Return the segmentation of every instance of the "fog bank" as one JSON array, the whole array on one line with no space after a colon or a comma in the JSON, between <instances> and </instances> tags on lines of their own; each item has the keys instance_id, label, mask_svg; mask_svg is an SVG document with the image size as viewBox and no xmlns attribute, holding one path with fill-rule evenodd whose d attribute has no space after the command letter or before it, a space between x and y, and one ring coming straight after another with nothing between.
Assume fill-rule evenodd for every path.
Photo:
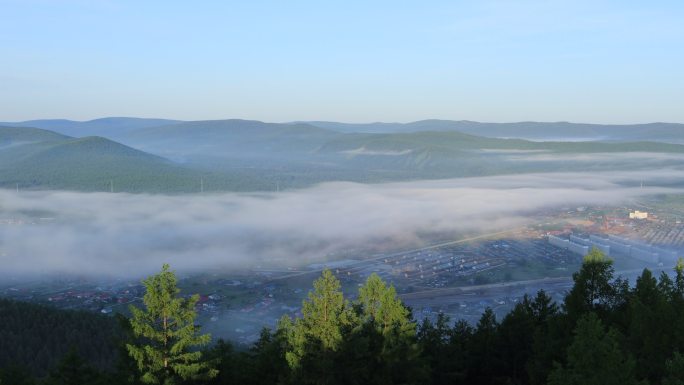
<instances>
[{"instance_id":1,"label":"fog bank","mask_svg":"<svg viewBox=\"0 0 684 385\"><path fill-rule=\"evenodd\" d=\"M628 202L643 195L683 191L666 186L684 179L684 171L669 169L633 172L533 174L365 185L341 182L325 183L311 188L275 193L245 194L234 193L178 196L66 192L62 191L32 192L0 191L0 265L5 273L18 274L70 273L121 276L141 276L157 270L164 261L181 271L204 270L274 264L295 266L304 262L323 260L328 253L372 244L399 247L413 247L421 244L421 234L432 232L456 232L495 231L522 225L530 221L529 215L543 208Z\"/></svg>"}]
</instances>

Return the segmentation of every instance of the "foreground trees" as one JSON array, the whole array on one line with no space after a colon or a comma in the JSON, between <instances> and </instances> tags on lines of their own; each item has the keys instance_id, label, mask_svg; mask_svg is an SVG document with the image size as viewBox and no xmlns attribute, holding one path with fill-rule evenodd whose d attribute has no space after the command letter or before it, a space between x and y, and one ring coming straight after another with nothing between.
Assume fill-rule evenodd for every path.
<instances>
[{"instance_id":1,"label":"foreground trees","mask_svg":"<svg viewBox=\"0 0 684 385\"><path fill-rule=\"evenodd\" d=\"M282 317L274 331L264 329L258 341L248 349L241 349L221 340L206 350L198 349L209 340L194 323L196 297L179 298L174 274L165 265L161 273L146 280L145 309L133 309L133 318L125 322L133 329L124 354L111 371L97 370L85 362L89 357L77 358L75 349L41 378L31 378L24 368L8 365L0 369L1 384L63 384L77 382L100 384L135 384L141 379L148 383L209 384L490 384L655 384L672 385L684 383L684 260L678 263L671 278L666 273L656 277L646 269L631 288L624 280L614 277L612 262L594 249L574 276L574 284L562 303L557 304L543 291L523 299L507 314L501 315L488 308L474 325L464 321L451 322L443 313L434 320L415 321L409 308L402 304L394 288L374 274L359 288L357 297L345 298L340 281L328 270L324 271L303 303L301 318Z\"/></svg>"},{"instance_id":2,"label":"foreground trees","mask_svg":"<svg viewBox=\"0 0 684 385\"><path fill-rule=\"evenodd\" d=\"M200 335L198 326L194 323L196 318L195 305L200 297L196 295L186 299L178 297L177 281L174 273L169 270L169 265L165 264L160 273L143 280L146 292L143 298L145 310L130 306L132 317L130 321L137 343L127 343L127 349L136 362L142 375L141 380L145 383L171 385L181 380L197 379L203 376L212 377L216 375L216 370L209 368L207 363L201 361L202 351L190 349L207 345L211 339L209 334Z\"/></svg>"},{"instance_id":3,"label":"foreground trees","mask_svg":"<svg viewBox=\"0 0 684 385\"><path fill-rule=\"evenodd\" d=\"M567 364L563 366L557 363L549 378L549 385L634 385L639 384L635 377L635 364L633 358L624 353L620 345L619 332L613 327L606 332L601 320L593 313L589 313L580 319L574 331L575 335L572 343L567 351Z\"/></svg>"},{"instance_id":4,"label":"foreground trees","mask_svg":"<svg viewBox=\"0 0 684 385\"><path fill-rule=\"evenodd\" d=\"M289 370L283 377L284 381L295 384L335 384L348 383L371 384L417 383L424 375L420 362L415 323L411 320L409 311L398 299L394 288L385 284L376 274L372 274L360 289L358 300L352 303L345 300L341 291L341 284L329 270L325 270L320 278L314 282L314 289L302 304L302 317L293 321L288 317L281 318L276 335L285 336L282 345Z\"/></svg>"},{"instance_id":5,"label":"foreground trees","mask_svg":"<svg viewBox=\"0 0 684 385\"><path fill-rule=\"evenodd\" d=\"M100 370L110 369L117 356L117 351L112 341L122 338L122 334L115 319L84 311L62 311L46 306L36 304L0 299L0 380L6 368L8 377L16 376L19 372L28 371L37 377L44 377L59 364L63 357L74 348L81 357L88 357L88 364ZM15 379L2 380L4 384L20 383Z\"/></svg>"}]
</instances>

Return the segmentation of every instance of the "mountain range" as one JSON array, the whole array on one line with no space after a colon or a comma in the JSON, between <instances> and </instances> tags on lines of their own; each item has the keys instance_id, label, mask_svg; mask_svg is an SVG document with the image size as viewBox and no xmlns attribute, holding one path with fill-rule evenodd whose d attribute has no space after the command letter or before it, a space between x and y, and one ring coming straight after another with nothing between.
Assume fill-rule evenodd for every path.
<instances>
[{"instance_id":1,"label":"mountain range","mask_svg":"<svg viewBox=\"0 0 684 385\"><path fill-rule=\"evenodd\" d=\"M0 124L0 186L30 189L65 189L95 191L166 192L227 191L249 191L301 187L324 181L374 182L555 171L633 169L646 166L681 167L684 163L684 125L667 123L613 126L566 123L512 123L508 124L429 120L404 124L392 123L352 124L328 122L267 123L237 119L187 122L161 119L105 118L84 122L61 120L40 120Z\"/></svg>"}]
</instances>

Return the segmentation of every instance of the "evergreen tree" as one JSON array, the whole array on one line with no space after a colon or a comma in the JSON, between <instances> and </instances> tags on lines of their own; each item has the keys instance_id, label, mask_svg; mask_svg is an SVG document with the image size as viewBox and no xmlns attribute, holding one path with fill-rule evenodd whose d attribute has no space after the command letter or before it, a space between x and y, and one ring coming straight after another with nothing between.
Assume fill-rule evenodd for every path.
<instances>
[{"instance_id":1,"label":"evergreen tree","mask_svg":"<svg viewBox=\"0 0 684 385\"><path fill-rule=\"evenodd\" d=\"M674 311L668 303L668 293L660 290L658 283L649 270L645 269L637 280L629 301L627 339L636 359L637 375L641 378L647 379L652 383L658 383L663 375L665 361L675 347L676 318ZM667 286L665 282L662 286Z\"/></svg>"},{"instance_id":2,"label":"evergreen tree","mask_svg":"<svg viewBox=\"0 0 684 385\"><path fill-rule=\"evenodd\" d=\"M134 336L129 318L121 314L116 314L114 317L118 324L121 331L121 337L116 339L118 354L112 373L110 375L113 384L128 385L141 385L137 363L129 353L127 345L134 341Z\"/></svg>"},{"instance_id":3,"label":"evergreen tree","mask_svg":"<svg viewBox=\"0 0 684 385\"><path fill-rule=\"evenodd\" d=\"M14 365L10 365L0 370L0 385L33 385L36 383L31 374L26 368L20 366Z\"/></svg>"},{"instance_id":4,"label":"evergreen tree","mask_svg":"<svg viewBox=\"0 0 684 385\"><path fill-rule=\"evenodd\" d=\"M530 385L537 385L546 384L548 377L554 366L554 362L565 362L565 351L572 339L572 327L569 326L568 318L563 314L556 314L548 318L546 322L537 326L534 330L532 348L532 354L526 365L526 371Z\"/></svg>"},{"instance_id":5,"label":"evergreen tree","mask_svg":"<svg viewBox=\"0 0 684 385\"><path fill-rule=\"evenodd\" d=\"M384 333L388 331L395 326L405 326L410 324L409 311L397 297L396 290L393 285L387 286L385 283L377 274L373 273L369 277L364 285L359 288L359 295L358 300L363 310L363 321L368 321L372 322L379 328L378 330Z\"/></svg>"},{"instance_id":6,"label":"evergreen tree","mask_svg":"<svg viewBox=\"0 0 684 385\"><path fill-rule=\"evenodd\" d=\"M499 326L495 314L492 309L488 307L479 320L471 340L471 344L468 349L470 353L468 384L491 384L497 382L501 367L500 353L497 349L499 342Z\"/></svg>"},{"instance_id":7,"label":"evergreen tree","mask_svg":"<svg viewBox=\"0 0 684 385\"><path fill-rule=\"evenodd\" d=\"M684 295L684 258L679 258L674 269L676 274L675 281L675 288L676 292L680 297Z\"/></svg>"},{"instance_id":8,"label":"evergreen tree","mask_svg":"<svg viewBox=\"0 0 684 385\"><path fill-rule=\"evenodd\" d=\"M620 347L618 331L611 328L607 333L600 319L593 313L588 313L579 320L575 329L575 337L567 352L567 366L557 364L549 377L549 385L625 385L640 384L635 378L634 369L634 360L623 352Z\"/></svg>"},{"instance_id":9,"label":"evergreen tree","mask_svg":"<svg viewBox=\"0 0 684 385\"><path fill-rule=\"evenodd\" d=\"M466 321L462 320L456 323L453 328L448 327L449 317L441 312L434 323L427 318L419 325L417 334L421 345L424 358L430 369L430 384L459 384L464 382L467 363L467 346L473 333L473 329Z\"/></svg>"},{"instance_id":10,"label":"evergreen tree","mask_svg":"<svg viewBox=\"0 0 684 385\"><path fill-rule=\"evenodd\" d=\"M239 352L234 349L231 343L220 339L213 347L206 352L205 359L218 369L218 375L206 382L207 385L230 385L253 384L275 384L272 373L274 368L261 368L261 370L255 370L254 363L254 357L247 352Z\"/></svg>"},{"instance_id":11,"label":"evergreen tree","mask_svg":"<svg viewBox=\"0 0 684 385\"><path fill-rule=\"evenodd\" d=\"M144 383L157 384L174 384L180 379L190 379L204 376L213 377L218 373L202 360L202 352L191 349L210 343L210 334L199 335L200 329L194 322L196 317L195 306L198 300L198 295L185 299L178 297L179 291L175 274L169 270L169 264L164 264L161 272L142 281L146 289L143 299L145 310L131 306L132 317L130 321L133 332L138 340L138 344L127 344L128 352L135 360L141 373L141 379Z\"/></svg>"},{"instance_id":12,"label":"evergreen tree","mask_svg":"<svg viewBox=\"0 0 684 385\"><path fill-rule=\"evenodd\" d=\"M262 331L259 339L251 349L252 356L252 380L254 384L272 385L279 382L286 377L288 366L284 356L286 342L286 338L283 334L278 332L272 333L265 327Z\"/></svg>"},{"instance_id":13,"label":"evergreen tree","mask_svg":"<svg viewBox=\"0 0 684 385\"><path fill-rule=\"evenodd\" d=\"M323 349L330 350L336 350L342 339L343 327L351 324L353 317L349 304L345 300L341 291L341 284L331 271L327 269L323 271L321 278L313 282L314 290L308 294L308 300L303 302L301 323L307 335L319 341Z\"/></svg>"},{"instance_id":14,"label":"evergreen tree","mask_svg":"<svg viewBox=\"0 0 684 385\"><path fill-rule=\"evenodd\" d=\"M75 348L79 355L91 366L100 370L112 368L117 357L116 340L120 337L121 331L116 321L110 317L85 311L66 310L40 304L22 302L0 298L0 367L23 367L36 377L45 377L56 367L71 348Z\"/></svg>"},{"instance_id":15,"label":"evergreen tree","mask_svg":"<svg viewBox=\"0 0 684 385\"><path fill-rule=\"evenodd\" d=\"M603 253L598 249L594 247L589 254L584 257L583 263L579 271L573 274L574 285L572 289L565 299L565 309L572 321L576 321L584 314L592 311L601 314L605 313L613 302L616 292L615 288L611 283L614 271L612 264L612 260L607 259Z\"/></svg>"},{"instance_id":16,"label":"evergreen tree","mask_svg":"<svg viewBox=\"0 0 684 385\"><path fill-rule=\"evenodd\" d=\"M533 299L526 296L498 323L492 309L487 309L475 328L461 320L450 329L448 317L440 314L434 322L427 320L418 325L413 321L410 310L401 303L394 288L373 274L360 289L358 299L350 305L342 295L340 282L328 271L324 271L303 303L303 317L295 320L283 316L274 334L265 328L258 341L248 351L235 351L230 344L221 342L200 355L196 347L209 341L194 324L196 296L187 300L178 297L175 277L166 264L160 274L146 279L145 310L133 309L133 319L122 318L126 327L116 328L125 356L115 362L112 354L99 365L87 355L112 348L102 343L109 333L96 334L116 325L113 319L0 300L0 380L3 385L30 385L40 378L45 385L77 384L136 384L142 379L149 383L218 384L500 384L637 384L639 379L654 384L675 385L684 384L684 358L679 352L684 346L684 260L677 263L674 280L662 273L658 281L645 269L631 290L622 279L612 280L612 264L594 250L574 277L576 281L561 310L542 290ZM15 357L32 357L28 372L12 366ZM59 341L78 341L77 349L66 355L51 353L68 349L69 345L56 347ZM40 345L45 332L60 327L65 319L68 326L59 328L60 339L49 339ZM216 373L212 366L220 367L220 374L206 382L199 378ZM92 346L83 343L81 335L94 335ZM24 344L14 334L23 329ZM41 367L52 366L48 378ZM96 368L115 372L98 372Z\"/></svg>"},{"instance_id":17,"label":"evergreen tree","mask_svg":"<svg viewBox=\"0 0 684 385\"><path fill-rule=\"evenodd\" d=\"M376 364L373 370L374 383L380 384L409 383L419 381L424 375L420 355L420 349L416 336L416 324L412 321L410 312L397 296L394 286L386 284L377 274L373 273L359 289L358 306L361 310L360 318L362 327L354 331L363 335L367 341L377 341L369 345L368 352L372 354Z\"/></svg>"},{"instance_id":18,"label":"evergreen tree","mask_svg":"<svg viewBox=\"0 0 684 385\"><path fill-rule=\"evenodd\" d=\"M512 382L516 384L527 383L525 366L532 354L533 343L535 328L535 316L532 306L532 302L526 294L522 301L515 306L503 319L499 327L498 333L499 337L498 340L499 344L498 349L503 359L504 372L511 378Z\"/></svg>"},{"instance_id":19,"label":"evergreen tree","mask_svg":"<svg viewBox=\"0 0 684 385\"><path fill-rule=\"evenodd\" d=\"M343 296L340 282L334 276L330 270L326 269L314 283L314 290L308 293L308 299L303 301L302 310L302 318L296 319L294 323L287 317L283 317L279 324L279 329L286 337L288 345L285 354L286 359L292 371L292 381L300 383L331 384L335 383L339 378L337 373L336 354L342 343L345 330L350 330L355 322L355 318L350 306Z\"/></svg>"},{"instance_id":20,"label":"evergreen tree","mask_svg":"<svg viewBox=\"0 0 684 385\"><path fill-rule=\"evenodd\" d=\"M665 376L662 382L662 385L684 385L684 355L680 354L679 352L675 352L674 356L665 363L666 371Z\"/></svg>"},{"instance_id":21,"label":"evergreen tree","mask_svg":"<svg viewBox=\"0 0 684 385\"><path fill-rule=\"evenodd\" d=\"M55 369L52 370L46 381L46 385L64 385L103 384L104 380L103 376L95 370L88 366L78 354L75 348L71 348L67 354L62 359Z\"/></svg>"}]
</instances>

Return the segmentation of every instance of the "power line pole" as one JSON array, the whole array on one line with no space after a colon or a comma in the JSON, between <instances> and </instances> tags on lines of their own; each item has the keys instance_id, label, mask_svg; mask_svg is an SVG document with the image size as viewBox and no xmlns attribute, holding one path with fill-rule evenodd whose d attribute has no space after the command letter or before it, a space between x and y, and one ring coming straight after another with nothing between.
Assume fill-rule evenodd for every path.
<instances>
[{"instance_id":1,"label":"power line pole","mask_svg":"<svg viewBox=\"0 0 684 385\"><path fill-rule=\"evenodd\" d=\"M110 180L110 193L113 193L114 191L113 184L113 180Z\"/></svg>"},{"instance_id":2,"label":"power line pole","mask_svg":"<svg viewBox=\"0 0 684 385\"><path fill-rule=\"evenodd\" d=\"M200 186L201 188L201 193L205 192L204 191L204 185L203 178L202 176L200 180L201 184Z\"/></svg>"},{"instance_id":3,"label":"power line pole","mask_svg":"<svg viewBox=\"0 0 684 385\"><path fill-rule=\"evenodd\" d=\"M16 183L16 193L19 193L19 183Z\"/></svg>"}]
</instances>

